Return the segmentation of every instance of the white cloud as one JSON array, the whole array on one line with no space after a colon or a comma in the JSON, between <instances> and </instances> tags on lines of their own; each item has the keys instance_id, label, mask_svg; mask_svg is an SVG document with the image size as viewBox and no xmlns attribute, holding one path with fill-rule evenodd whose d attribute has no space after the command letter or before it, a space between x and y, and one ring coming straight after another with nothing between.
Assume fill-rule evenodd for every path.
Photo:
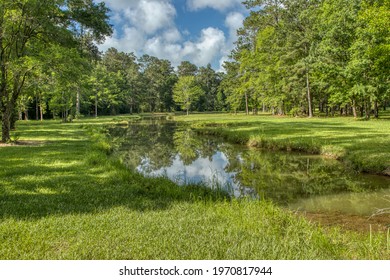
<instances>
[{"instance_id":1,"label":"white cloud","mask_svg":"<svg viewBox=\"0 0 390 280\"><path fill-rule=\"evenodd\" d=\"M150 55L155 56L162 59L167 59L171 61L173 65L177 65L179 64L181 60L181 56L182 48L180 44L179 44L168 42L162 37L160 36L155 36L147 41L145 44L144 48L144 52Z\"/></svg>"},{"instance_id":2,"label":"white cloud","mask_svg":"<svg viewBox=\"0 0 390 280\"><path fill-rule=\"evenodd\" d=\"M234 43L236 42L238 38L237 34L237 30L243 26L243 22L245 18L246 17L242 14L238 12L232 12L227 15L227 16L225 20L225 26L227 27L229 31L229 35L227 40L225 46L224 50L220 51L222 56L219 61L219 67L218 71L221 72L225 72L223 65L225 61L229 61L229 55L231 51L234 47Z\"/></svg>"},{"instance_id":3,"label":"white cloud","mask_svg":"<svg viewBox=\"0 0 390 280\"><path fill-rule=\"evenodd\" d=\"M169 41L164 38L164 34L161 36L156 36L148 40L145 44L144 52L157 57L168 59L176 66L184 60L188 60L199 66L205 66L213 61L219 55L221 50L224 48L226 40L223 32L218 29L210 27L201 31L201 35L196 41L188 41L176 43L173 41Z\"/></svg>"},{"instance_id":4,"label":"white cloud","mask_svg":"<svg viewBox=\"0 0 390 280\"><path fill-rule=\"evenodd\" d=\"M224 11L228 9L236 6L241 5L242 0L191 0L187 0L187 4L190 9L193 10L198 10L206 8L212 8L220 11Z\"/></svg>"},{"instance_id":5,"label":"white cloud","mask_svg":"<svg viewBox=\"0 0 390 280\"><path fill-rule=\"evenodd\" d=\"M180 41L182 37L181 34L177 28L172 28L163 32L163 35L162 35L165 41L170 42L176 42Z\"/></svg>"},{"instance_id":6,"label":"white cloud","mask_svg":"<svg viewBox=\"0 0 390 280\"><path fill-rule=\"evenodd\" d=\"M195 52L191 54L195 63L199 65L203 65L204 66L212 62L214 58L218 55L223 48L224 48L226 39L224 34L221 30L214 28L210 27L202 30L200 39L195 44L194 42L195 48Z\"/></svg>"},{"instance_id":7,"label":"white cloud","mask_svg":"<svg viewBox=\"0 0 390 280\"><path fill-rule=\"evenodd\" d=\"M115 31L112 37L108 38L105 43L99 46L100 50L105 51L110 47L114 47L120 51L127 52L133 52L138 56L147 54L161 58L170 60L173 66L179 65L181 61L188 60L199 66L205 66L209 63L213 63L227 57L233 47L233 42L237 40L236 31L242 24L244 17L241 13L237 12L228 13L226 9L239 7L241 0L216 0L212 1L196 0L187 0L187 5L193 10L209 7L226 13L225 25L228 30L227 34L217 27L210 27L202 29L199 34L189 34L188 30L179 30L175 23L177 12L173 4L173 0L105 0L106 4L111 10L111 17L114 24ZM184 37L196 38L185 41Z\"/></svg>"},{"instance_id":8,"label":"white cloud","mask_svg":"<svg viewBox=\"0 0 390 280\"><path fill-rule=\"evenodd\" d=\"M116 31L115 31L112 37L108 37L103 44L99 46L101 51L105 51L111 47L118 49L119 51L128 52L132 52L136 53L143 48L144 44L145 44L146 38L143 32L134 27L124 26L122 32L124 33L120 37Z\"/></svg>"},{"instance_id":9,"label":"white cloud","mask_svg":"<svg viewBox=\"0 0 390 280\"><path fill-rule=\"evenodd\" d=\"M243 22L245 18L246 17L242 14L238 12L232 12L228 14L225 20L225 25L228 27L229 31L230 38L234 41L237 39L237 30L243 26Z\"/></svg>"},{"instance_id":10,"label":"white cloud","mask_svg":"<svg viewBox=\"0 0 390 280\"><path fill-rule=\"evenodd\" d=\"M135 8L128 8L124 10L124 14L127 19L135 26L144 31L148 34L152 34L161 29L166 27L170 27L174 25L174 19L176 15L176 10L174 6L170 3L166 1L154 0L141 0Z\"/></svg>"},{"instance_id":11,"label":"white cloud","mask_svg":"<svg viewBox=\"0 0 390 280\"><path fill-rule=\"evenodd\" d=\"M157 31L165 27L174 25L174 19L176 15L176 10L171 0L105 0L106 5L111 9L111 17L114 22L119 23L128 23L144 31L148 34L152 34ZM102 2L102 0L97 0L97 2Z\"/></svg>"}]
</instances>

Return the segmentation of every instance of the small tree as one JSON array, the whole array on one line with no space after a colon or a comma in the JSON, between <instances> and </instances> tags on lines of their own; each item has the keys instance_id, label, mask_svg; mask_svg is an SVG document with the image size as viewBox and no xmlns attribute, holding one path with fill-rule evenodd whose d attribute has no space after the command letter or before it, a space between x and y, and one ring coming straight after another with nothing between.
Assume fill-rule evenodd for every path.
<instances>
[{"instance_id":1,"label":"small tree","mask_svg":"<svg viewBox=\"0 0 390 280\"><path fill-rule=\"evenodd\" d=\"M189 115L189 111L192 103L198 101L200 97L205 93L199 85L198 85L194 76L182 76L174 86L173 95L174 101L181 106L182 109L187 111L187 115Z\"/></svg>"}]
</instances>

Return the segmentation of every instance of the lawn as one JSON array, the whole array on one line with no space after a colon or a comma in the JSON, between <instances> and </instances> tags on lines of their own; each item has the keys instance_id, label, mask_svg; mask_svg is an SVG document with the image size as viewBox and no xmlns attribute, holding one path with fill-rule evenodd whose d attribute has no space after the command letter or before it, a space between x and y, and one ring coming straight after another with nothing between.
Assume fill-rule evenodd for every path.
<instances>
[{"instance_id":1,"label":"lawn","mask_svg":"<svg viewBox=\"0 0 390 280\"><path fill-rule=\"evenodd\" d=\"M65 124L55 121L31 122L18 122L17 137L21 145L0 146L0 259L141 259L390 259L387 232L376 232L372 234L343 231L336 228L323 228L291 213L282 210L268 202L230 199L224 195L198 186L180 187L163 178L147 179L127 169L110 155L111 145L106 138L104 126L115 123L125 124L131 117L124 116L114 118L84 119ZM263 129L256 127L264 122L264 130L268 131L272 122L268 117L263 120L240 117L226 122L228 126L244 134L254 135ZM354 127L355 123L338 119L340 123ZM359 126L370 128L370 123L359 122ZM292 119L288 122L299 122L303 128L305 121ZM277 127L284 122L281 118L273 124ZM343 132L328 124L329 130ZM387 132L375 129L378 135ZM226 117L218 116L224 123ZM207 117L197 116L204 121ZM316 125L317 119L310 122ZM372 137L373 141L382 141Z\"/></svg>"},{"instance_id":2,"label":"lawn","mask_svg":"<svg viewBox=\"0 0 390 280\"><path fill-rule=\"evenodd\" d=\"M348 117L322 118L302 118L278 117L267 115L248 115L217 114L211 115L197 114L188 116L175 116L175 120L189 122L202 133L221 135L230 141L267 149L284 150L294 150L317 154L339 159L350 165L358 171L386 175L390 175L390 119L383 119L366 121L358 120Z\"/></svg>"}]
</instances>

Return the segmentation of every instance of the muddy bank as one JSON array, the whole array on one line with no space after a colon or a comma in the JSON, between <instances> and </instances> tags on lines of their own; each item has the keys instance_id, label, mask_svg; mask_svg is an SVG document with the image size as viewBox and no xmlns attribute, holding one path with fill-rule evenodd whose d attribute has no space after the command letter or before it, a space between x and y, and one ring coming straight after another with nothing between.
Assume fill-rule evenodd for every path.
<instances>
[{"instance_id":1,"label":"muddy bank","mask_svg":"<svg viewBox=\"0 0 390 280\"><path fill-rule=\"evenodd\" d=\"M372 231L381 232L386 232L390 225L390 213L381 215L373 216L365 216L346 214L337 212L329 213L321 213L301 212L297 213L297 214L304 217L311 222L320 224L321 226L328 227L339 227L345 230L348 230L366 233L370 233L370 225Z\"/></svg>"}]
</instances>

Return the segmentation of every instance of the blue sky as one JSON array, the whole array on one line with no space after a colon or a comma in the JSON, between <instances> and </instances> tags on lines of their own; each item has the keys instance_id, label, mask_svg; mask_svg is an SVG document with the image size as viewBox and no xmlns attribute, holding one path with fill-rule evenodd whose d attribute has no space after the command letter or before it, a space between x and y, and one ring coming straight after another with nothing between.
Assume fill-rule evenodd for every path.
<instances>
[{"instance_id":1,"label":"blue sky","mask_svg":"<svg viewBox=\"0 0 390 280\"><path fill-rule=\"evenodd\" d=\"M147 54L170 60L175 67L183 60L187 60L199 66L205 66L210 62L215 70L222 70L221 66L233 48L233 44L236 39L236 30L241 26L247 12L241 2L243 0L105 0L106 5L111 9L111 23L114 28L114 33L111 37L106 39L105 43L99 46L103 52L110 47L114 47L121 51L128 52L133 52L138 56Z\"/></svg>"}]
</instances>

